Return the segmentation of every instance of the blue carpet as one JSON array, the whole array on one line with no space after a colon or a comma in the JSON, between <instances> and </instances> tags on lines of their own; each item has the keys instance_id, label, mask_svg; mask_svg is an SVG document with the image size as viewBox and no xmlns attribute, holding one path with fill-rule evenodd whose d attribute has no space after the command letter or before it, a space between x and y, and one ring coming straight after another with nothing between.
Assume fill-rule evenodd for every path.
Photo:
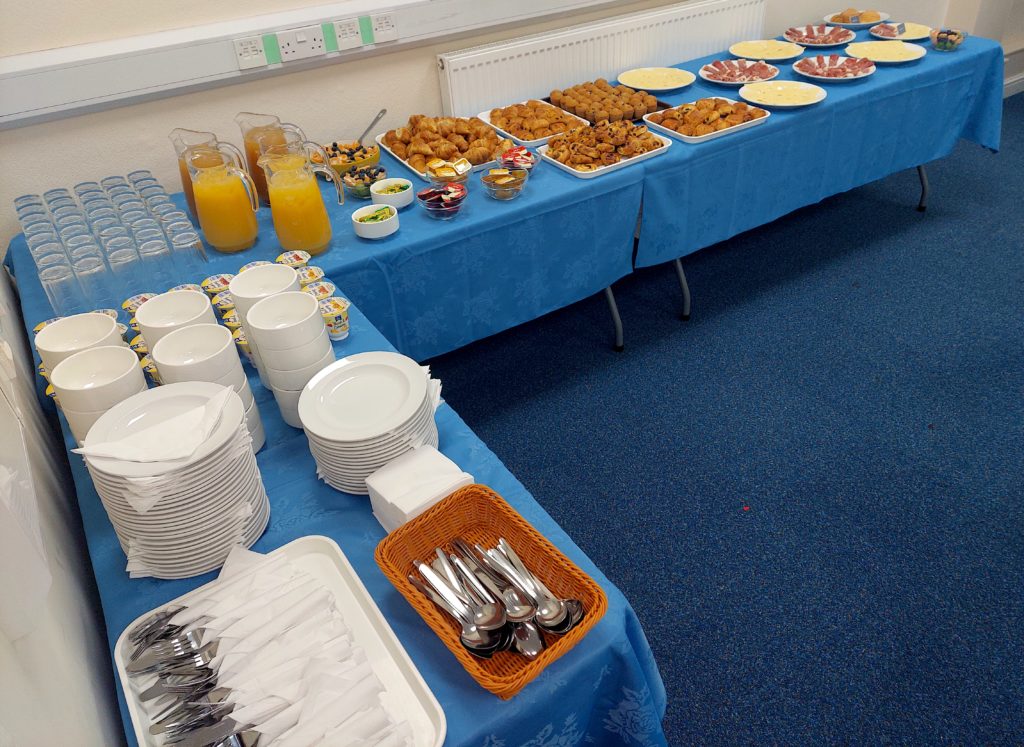
<instances>
[{"instance_id":1,"label":"blue carpet","mask_svg":"<svg viewBox=\"0 0 1024 747\"><path fill-rule=\"evenodd\" d=\"M610 352L610 319L600 296L432 361L449 401L632 601L654 650L670 696L665 728L671 744L1024 743L1024 157L1024 94L1006 101L1003 149L997 156L968 143L929 167L933 190L927 214L914 212L919 188L913 170L840 195L683 260L695 298L692 321L678 321L679 293L670 265L636 273L615 286L626 327L626 353Z\"/></svg>"}]
</instances>

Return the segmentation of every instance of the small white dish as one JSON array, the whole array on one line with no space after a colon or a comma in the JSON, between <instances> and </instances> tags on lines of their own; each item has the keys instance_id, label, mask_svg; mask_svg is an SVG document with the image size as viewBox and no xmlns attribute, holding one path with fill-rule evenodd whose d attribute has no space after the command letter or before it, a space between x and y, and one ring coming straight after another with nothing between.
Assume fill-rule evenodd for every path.
<instances>
[{"instance_id":1,"label":"small white dish","mask_svg":"<svg viewBox=\"0 0 1024 747\"><path fill-rule=\"evenodd\" d=\"M286 390L301 390L315 374L335 361L335 354L332 346L329 351L319 360L308 366L298 370L284 371L271 368L267 368L267 375L271 386Z\"/></svg>"},{"instance_id":2,"label":"small white dish","mask_svg":"<svg viewBox=\"0 0 1024 747\"><path fill-rule=\"evenodd\" d=\"M163 337L178 329L198 324L216 324L217 320L209 297L203 292L191 290L172 291L155 296L142 304L134 315L141 334L151 351Z\"/></svg>"},{"instance_id":3,"label":"small white dish","mask_svg":"<svg viewBox=\"0 0 1024 747\"><path fill-rule=\"evenodd\" d=\"M50 380L63 408L82 413L94 411L103 412L146 387L145 377L135 352L126 347L114 345L83 350L61 361L50 374Z\"/></svg>"},{"instance_id":4,"label":"small white dish","mask_svg":"<svg viewBox=\"0 0 1024 747\"><path fill-rule=\"evenodd\" d=\"M301 291L288 291L263 298L251 307L246 316L246 328L249 334L256 342L262 356L266 361L266 354L271 351L284 351L303 346L315 341L326 327L319 308L319 301L311 294Z\"/></svg>"},{"instance_id":5,"label":"small white dish","mask_svg":"<svg viewBox=\"0 0 1024 747\"><path fill-rule=\"evenodd\" d=\"M112 345L125 344L121 337L115 320L103 313L91 312L62 318L46 326L35 336L34 344L47 370L52 371L63 360L80 351L88 348Z\"/></svg>"},{"instance_id":6,"label":"small white dish","mask_svg":"<svg viewBox=\"0 0 1024 747\"><path fill-rule=\"evenodd\" d=\"M351 214L351 219L356 235L366 239L379 239L390 235L397 231L399 227L398 211L396 207L389 205L373 204L359 208ZM360 218L367 216L383 208L390 209L391 216L379 222L371 223L360 222Z\"/></svg>"},{"instance_id":7,"label":"small white dish","mask_svg":"<svg viewBox=\"0 0 1024 747\"><path fill-rule=\"evenodd\" d=\"M292 268L282 264L269 264L255 267L237 275L230 281L229 286L239 317L244 321L249 309L259 300L268 296L283 292L301 289L297 272Z\"/></svg>"},{"instance_id":8,"label":"small white dish","mask_svg":"<svg viewBox=\"0 0 1024 747\"><path fill-rule=\"evenodd\" d=\"M158 341L150 353L164 383L187 381L217 381L240 367L240 360L230 330L216 323L195 325L173 331Z\"/></svg>"},{"instance_id":9,"label":"small white dish","mask_svg":"<svg viewBox=\"0 0 1024 747\"><path fill-rule=\"evenodd\" d=\"M320 334L312 341L302 346L283 351L275 350L261 350L264 374L269 376L269 370L284 371L292 371L301 370L313 364L323 358L333 348L327 330L323 328Z\"/></svg>"},{"instance_id":10,"label":"small white dish","mask_svg":"<svg viewBox=\"0 0 1024 747\"><path fill-rule=\"evenodd\" d=\"M370 185L371 200L373 204L379 204L390 205L398 209L408 206L413 202L415 195L415 190L411 181L403 178L388 178L376 182ZM382 190L404 184L407 188L400 192L392 193L384 193Z\"/></svg>"},{"instance_id":11,"label":"small white dish","mask_svg":"<svg viewBox=\"0 0 1024 747\"><path fill-rule=\"evenodd\" d=\"M302 390L295 391L280 389L272 387L273 394L280 410L282 417L287 424L296 428L303 428L302 423L298 413L298 405Z\"/></svg>"}]
</instances>

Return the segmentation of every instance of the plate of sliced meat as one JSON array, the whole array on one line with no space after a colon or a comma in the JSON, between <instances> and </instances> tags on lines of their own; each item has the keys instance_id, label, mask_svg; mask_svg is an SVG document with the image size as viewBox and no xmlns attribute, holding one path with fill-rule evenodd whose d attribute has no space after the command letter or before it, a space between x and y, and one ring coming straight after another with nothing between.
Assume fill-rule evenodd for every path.
<instances>
[{"instance_id":1,"label":"plate of sliced meat","mask_svg":"<svg viewBox=\"0 0 1024 747\"><path fill-rule=\"evenodd\" d=\"M783 35L786 40L805 46L814 47L826 47L837 46L851 42L856 38L856 34L852 30L838 26L820 25L808 25L800 27L792 27L786 30Z\"/></svg>"},{"instance_id":2,"label":"plate of sliced meat","mask_svg":"<svg viewBox=\"0 0 1024 747\"><path fill-rule=\"evenodd\" d=\"M818 55L804 58L794 63L793 68L794 72L806 77L825 82L846 82L861 79L871 75L877 70L873 62L865 58L856 58L832 54L830 55Z\"/></svg>"},{"instance_id":3,"label":"plate of sliced meat","mask_svg":"<svg viewBox=\"0 0 1024 747\"><path fill-rule=\"evenodd\" d=\"M743 59L730 60L716 60L703 66L699 71L700 77L706 81L731 86L741 86L748 83L771 80L779 75L779 68L763 61L751 61Z\"/></svg>"},{"instance_id":4,"label":"plate of sliced meat","mask_svg":"<svg viewBox=\"0 0 1024 747\"><path fill-rule=\"evenodd\" d=\"M876 25L869 29L869 33L876 38L885 39L896 39L904 41L916 41L928 39L932 28L923 24L906 22L902 23L889 22Z\"/></svg>"}]
</instances>

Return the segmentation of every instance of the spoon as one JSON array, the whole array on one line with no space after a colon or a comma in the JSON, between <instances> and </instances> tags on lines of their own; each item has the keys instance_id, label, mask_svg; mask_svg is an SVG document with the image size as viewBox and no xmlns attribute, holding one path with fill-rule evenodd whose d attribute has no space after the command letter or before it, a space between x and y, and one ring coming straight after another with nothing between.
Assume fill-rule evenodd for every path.
<instances>
[{"instance_id":1,"label":"spoon","mask_svg":"<svg viewBox=\"0 0 1024 747\"><path fill-rule=\"evenodd\" d=\"M364 131L357 140L361 146L363 140L369 133L374 126L387 114L387 108L382 108L377 114Z\"/></svg>"},{"instance_id":2,"label":"spoon","mask_svg":"<svg viewBox=\"0 0 1024 747\"><path fill-rule=\"evenodd\" d=\"M529 580L524 578L511 564L507 557L498 550L487 550L487 556L501 571L504 576L519 590L525 593L536 605L535 619L542 627L557 627L564 621L567 614L566 607L562 601L543 595Z\"/></svg>"},{"instance_id":3,"label":"spoon","mask_svg":"<svg viewBox=\"0 0 1024 747\"><path fill-rule=\"evenodd\" d=\"M481 563L471 547L461 539L457 539L453 542L463 554L464 561L473 573L479 582L485 586L494 598L502 602L506 610L506 619L512 623L527 621L533 619L535 612L535 607L528 599L505 581L503 577L489 569L486 565ZM483 554L482 549L477 545L476 551Z\"/></svg>"},{"instance_id":4,"label":"spoon","mask_svg":"<svg viewBox=\"0 0 1024 747\"><path fill-rule=\"evenodd\" d=\"M503 538L499 538L498 547L522 576L532 583L533 589L538 597L537 618L538 623L545 627L559 627L567 615L565 601L554 596L532 572L528 569L508 542Z\"/></svg>"},{"instance_id":5,"label":"spoon","mask_svg":"<svg viewBox=\"0 0 1024 747\"><path fill-rule=\"evenodd\" d=\"M491 632L481 630L468 620L465 608L443 581L429 566L423 563L419 563L417 569L433 589L428 588L428 586L410 574L409 578L413 585L456 620L462 627L460 638L464 646L472 650L492 651L497 647L495 637Z\"/></svg>"},{"instance_id":6,"label":"spoon","mask_svg":"<svg viewBox=\"0 0 1024 747\"><path fill-rule=\"evenodd\" d=\"M534 659L544 650L544 643L537 628L533 623L527 622L522 622L514 624L513 628L515 647L518 653L530 660Z\"/></svg>"},{"instance_id":7,"label":"spoon","mask_svg":"<svg viewBox=\"0 0 1024 747\"><path fill-rule=\"evenodd\" d=\"M468 606L474 622L482 630L495 630L501 628L506 623L506 611L503 605L495 601L465 565L460 558L453 554L451 560L460 577L464 579L463 588L471 598L472 605Z\"/></svg>"}]
</instances>

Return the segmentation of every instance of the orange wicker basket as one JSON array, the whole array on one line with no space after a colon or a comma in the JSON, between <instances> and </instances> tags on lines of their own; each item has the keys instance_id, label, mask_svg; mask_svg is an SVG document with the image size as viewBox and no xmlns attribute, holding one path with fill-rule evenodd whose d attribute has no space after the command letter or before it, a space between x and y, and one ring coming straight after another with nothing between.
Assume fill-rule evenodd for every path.
<instances>
[{"instance_id":1,"label":"orange wicker basket","mask_svg":"<svg viewBox=\"0 0 1024 747\"><path fill-rule=\"evenodd\" d=\"M440 638L468 672L481 686L503 699L510 699L552 663L576 645L607 611L607 598L600 586L566 557L499 496L484 485L475 484L461 489L387 536L376 548L375 559L386 576ZM544 634L546 649L533 661L509 652L496 653L491 659L480 659L469 654L460 642L458 625L415 588L407 578L416 561L429 561L437 547L453 552L452 540L459 537L489 547L495 546L500 536L507 540L530 570L557 596L581 600L586 614L582 622L563 637Z\"/></svg>"}]
</instances>

